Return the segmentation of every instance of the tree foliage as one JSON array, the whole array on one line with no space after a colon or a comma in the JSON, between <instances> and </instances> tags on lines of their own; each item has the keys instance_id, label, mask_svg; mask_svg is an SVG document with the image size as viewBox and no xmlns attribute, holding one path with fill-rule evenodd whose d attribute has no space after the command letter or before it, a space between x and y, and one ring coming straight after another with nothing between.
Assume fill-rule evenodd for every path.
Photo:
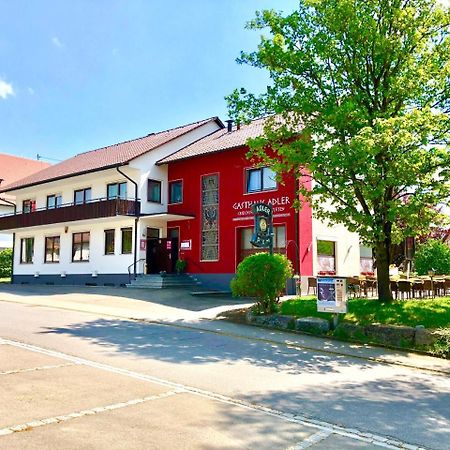
<instances>
[{"instance_id":1,"label":"tree foliage","mask_svg":"<svg viewBox=\"0 0 450 450\"><path fill-rule=\"evenodd\" d=\"M2 251L0 251L0 277L10 277L12 272L12 249L6 249Z\"/></svg>"},{"instance_id":2,"label":"tree foliage","mask_svg":"<svg viewBox=\"0 0 450 450\"><path fill-rule=\"evenodd\" d=\"M294 275L291 262L285 256L280 254L256 253L245 258L238 266L235 278L231 282L232 295L253 297L256 299L258 308L262 313L270 313L274 312L275 306L280 293L284 291L286 280Z\"/></svg>"},{"instance_id":3,"label":"tree foliage","mask_svg":"<svg viewBox=\"0 0 450 450\"><path fill-rule=\"evenodd\" d=\"M249 141L252 156L257 162L273 164L278 173L292 170L300 175L299 168L306 169L313 181L311 190L301 182L298 189L311 203L317 216L333 223L344 223L350 231L358 232L365 244L375 248L379 283L379 296L386 300L391 299L388 271L392 239L424 233L437 218L435 205L448 200L450 172L449 142L450 80L450 12L433 0L301 0L297 10L287 15L271 10L258 12L255 19L248 23L248 28L265 32L256 51L241 54L237 62L268 70L272 84L259 96L240 88L227 97L230 114L238 123L269 114L262 137ZM274 157L265 152L269 146L275 151Z\"/></svg>"},{"instance_id":4,"label":"tree foliage","mask_svg":"<svg viewBox=\"0 0 450 450\"><path fill-rule=\"evenodd\" d=\"M425 275L432 270L439 275L446 275L450 274L450 247L446 244L438 240L429 239L430 240L420 245L415 255L415 269L419 275Z\"/></svg>"}]
</instances>

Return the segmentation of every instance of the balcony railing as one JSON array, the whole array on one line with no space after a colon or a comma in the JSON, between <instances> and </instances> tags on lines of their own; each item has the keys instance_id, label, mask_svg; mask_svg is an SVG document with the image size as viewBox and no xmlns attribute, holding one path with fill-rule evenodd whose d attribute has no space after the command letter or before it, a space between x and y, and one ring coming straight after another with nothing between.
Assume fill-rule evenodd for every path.
<instances>
[{"instance_id":1,"label":"balcony railing","mask_svg":"<svg viewBox=\"0 0 450 450\"><path fill-rule=\"evenodd\" d=\"M23 213L0 216L0 231L14 229L61 223L84 220L118 216L134 216L140 213L140 202L135 202L135 200L121 199L112 199L100 198L81 204L63 204L55 208L47 209L37 209L29 213Z\"/></svg>"}]
</instances>

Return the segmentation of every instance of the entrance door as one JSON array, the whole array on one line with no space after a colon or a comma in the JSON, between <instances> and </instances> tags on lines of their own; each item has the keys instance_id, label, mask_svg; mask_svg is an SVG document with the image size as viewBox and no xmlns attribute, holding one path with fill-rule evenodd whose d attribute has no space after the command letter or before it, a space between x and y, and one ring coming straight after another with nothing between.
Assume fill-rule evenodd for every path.
<instances>
[{"instance_id":1,"label":"entrance door","mask_svg":"<svg viewBox=\"0 0 450 450\"><path fill-rule=\"evenodd\" d=\"M179 228L169 228L168 231L168 240L170 240L170 260L171 272L176 272L176 268L175 266L177 261L179 257Z\"/></svg>"},{"instance_id":2,"label":"entrance door","mask_svg":"<svg viewBox=\"0 0 450 450\"><path fill-rule=\"evenodd\" d=\"M151 228L147 228L147 236L146 257L147 273L152 274L159 273L162 269L159 268L157 253L158 253L159 229Z\"/></svg>"},{"instance_id":3,"label":"entrance door","mask_svg":"<svg viewBox=\"0 0 450 450\"><path fill-rule=\"evenodd\" d=\"M175 263L178 258L178 238L171 237L167 239L159 238L159 229L147 228L147 247L146 254L147 274L156 274L164 271L167 273L171 273L175 271Z\"/></svg>"}]
</instances>

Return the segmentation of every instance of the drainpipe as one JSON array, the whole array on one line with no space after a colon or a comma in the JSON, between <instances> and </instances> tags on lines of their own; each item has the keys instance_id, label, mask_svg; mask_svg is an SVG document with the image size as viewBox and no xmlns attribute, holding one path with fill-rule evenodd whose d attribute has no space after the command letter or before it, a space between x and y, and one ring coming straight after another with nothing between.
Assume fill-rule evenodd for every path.
<instances>
[{"instance_id":1,"label":"drainpipe","mask_svg":"<svg viewBox=\"0 0 450 450\"><path fill-rule=\"evenodd\" d=\"M138 278L137 277L137 250L138 244L137 240L138 236L138 226L140 211L139 212L138 189L138 184L126 174L120 170L120 167L116 167L116 170L134 185L135 189L135 206L134 210L135 214L134 239L134 279Z\"/></svg>"},{"instance_id":2,"label":"drainpipe","mask_svg":"<svg viewBox=\"0 0 450 450\"><path fill-rule=\"evenodd\" d=\"M13 243L12 252L11 271L11 284L14 284L14 269L15 251L16 238L16 234L14 231L13 236Z\"/></svg>"},{"instance_id":3,"label":"drainpipe","mask_svg":"<svg viewBox=\"0 0 450 450\"><path fill-rule=\"evenodd\" d=\"M13 206L14 210L14 215L16 215L17 209L17 207L15 203L4 198L0 197L0 201L2 201L12 206Z\"/></svg>"}]
</instances>

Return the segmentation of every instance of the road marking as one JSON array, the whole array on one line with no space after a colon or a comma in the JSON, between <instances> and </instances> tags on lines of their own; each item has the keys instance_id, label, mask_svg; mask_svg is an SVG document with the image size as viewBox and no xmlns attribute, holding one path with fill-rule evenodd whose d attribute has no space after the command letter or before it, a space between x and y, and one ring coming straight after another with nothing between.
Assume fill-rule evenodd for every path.
<instances>
[{"instance_id":1,"label":"road marking","mask_svg":"<svg viewBox=\"0 0 450 450\"><path fill-rule=\"evenodd\" d=\"M325 431L320 431L310 436L300 443L290 447L286 450L303 450L313 446L314 445L324 440L334 433L328 430L323 430Z\"/></svg>"},{"instance_id":2,"label":"road marking","mask_svg":"<svg viewBox=\"0 0 450 450\"><path fill-rule=\"evenodd\" d=\"M8 339L0 338L0 343L5 343L15 347L66 360L78 364L129 377L135 379L161 385L199 396L253 411L261 412L267 415L304 426L310 427L336 434L356 440L374 444L375 445L391 449L413 448L416 450L426 450L426 448L412 445L393 438L363 432L357 429L351 429L323 421L314 420L302 415L282 412L262 405L254 404L238 399L234 399L224 395L177 383L141 373L104 364L52 350Z\"/></svg>"},{"instance_id":3,"label":"road marking","mask_svg":"<svg viewBox=\"0 0 450 450\"><path fill-rule=\"evenodd\" d=\"M255 336L247 336L220 330L213 330L182 323L176 323L169 320L162 319L158 320L145 318L139 318L118 314L109 313L98 311L87 311L67 306L38 304L24 302L14 299L7 299L1 298L0 302L10 303L14 303L22 305L30 305L36 307L74 312L82 314L114 318L119 320L158 325L190 330L199 332L200 331L240 339L252 341L258 341L271 344L282 345L298 350L304 350L336 356L340 356L392 366L399 366L418 371L430 372L447 376L449 375L448 370L432 367L419 367L404 361L390 360L377 356L365 356L347 353L327 348L320 349L316 347L290 341L279 341L267 338L263 338ZM220 320L203 317L196 317L200 321L205 319L211 321L220 322ZM282 332L284 330L273 329L269 331ZM368 347L375 346L375 344L362 344ZM348 342L349 345L357 343ZM246 326L256 326L248 324Z\"/></svg>"},{"instance_id":4,"label":"road marking","mask_svg":"<svg viewBox=\"0 0 450 450\"><path fill-rule=\"evenodd\" d=\"M3 375L8 375L22 373L37 371L53 369L77 365L76 363L64 363L66 364L54 365L49 365L36 367L32 368L20 369L5 371L0 372L0 376Z\"/></svg>"},{"instance_id":5,"label":"road marking","mask_svg":"<svg viewBox=\"0 0 450 450\"><path fill-rule=\"evenodd\" d=\"M0 437L18 432L27 431L46 425L57 423L104 412L119 409L160 399L169 397L185 391L183 390L171 390L157 395L147 396L142 398L134 399L124 402L103 406L92 408L87 410L83 410L63 415L33 421L0 429Z\"/></svg>"}]
</instances>

